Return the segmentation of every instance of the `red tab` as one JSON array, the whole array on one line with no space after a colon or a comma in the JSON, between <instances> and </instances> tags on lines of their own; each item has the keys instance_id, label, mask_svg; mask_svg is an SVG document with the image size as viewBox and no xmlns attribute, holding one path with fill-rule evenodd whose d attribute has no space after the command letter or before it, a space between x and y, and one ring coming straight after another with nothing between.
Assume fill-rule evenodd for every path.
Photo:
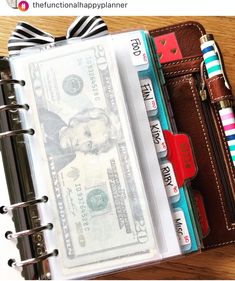
<instances>
[{"instance_id":1,"label":"red tab","mask_svg":"<svg viewBox=\"0 0 235 281\"><path fill-rule=\"evenodd\" d=\"M165 130L164 131L164 135L167 145L168 149L168 153L167 157L168 159L172 164L173 165L176 178L179 187L183 186L185 181L195 177L197 170L196 164L195 163L190 140L188 136L184 134L177 134L175 135L169 131Z\"/></svg>"},{"instance_id":2,"label":"red tab","mask_svg":"<svg viewBox=\"0 0 235 281\"><path fill-rule=\"evenodd\" d=\"M155 37L154 39L157 50L158 56L159 54L160 63L164 63L173 61L178 60L183 58L181 51L179 46L174 32Z\"/></svg>"},{"instance_id":3,"label":"red tab","mask_svg":"<svg viewBox=\"0 0 235 281\"><path fill-rule=\"evenodd\" d=\"M205 208L203 199L200 193L199 192L194 190L194 194L195 202L197 207L198 213L199 222L201 227L202 233L203 238L205 238L208 234L210 230L208 221Z\"/></svg>"}]
</instances>

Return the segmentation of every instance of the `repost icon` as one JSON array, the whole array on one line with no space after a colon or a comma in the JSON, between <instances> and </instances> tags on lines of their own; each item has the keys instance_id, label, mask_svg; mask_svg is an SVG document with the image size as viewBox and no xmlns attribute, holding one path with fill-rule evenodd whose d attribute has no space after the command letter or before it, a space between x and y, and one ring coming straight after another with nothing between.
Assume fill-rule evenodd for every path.
<instances>
[{"instance_id":1,"label":"repost icon","mask_svg":"<svg viewBox=\"0 0 235 281\"><path fill-rule=\"evenodd\" d=\"M10 0L6 0L8 5L12 8L15 9L19 9L21 11L27 11L29 7L29 3L26 1Z\"/></svg>"}]
</instances>

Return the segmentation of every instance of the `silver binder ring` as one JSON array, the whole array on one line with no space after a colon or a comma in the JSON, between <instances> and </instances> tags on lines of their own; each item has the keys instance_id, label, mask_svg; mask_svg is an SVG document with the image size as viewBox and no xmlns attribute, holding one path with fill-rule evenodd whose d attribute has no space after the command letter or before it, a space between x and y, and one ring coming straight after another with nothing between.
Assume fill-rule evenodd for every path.
<instances>
[{"instance_id":1,"label":"silver binder ring","mask_svg":"<svg viewBox=\"0 0 235 281\"><path fill-rule=\"evenodd\" d=\"M30 129L23 129L11 131L4 132L0 133L0 139L2 138L14 136L25 134L33 135L35 133L33 129L32 128Z\"/></svg>"},{"instance_id":2,"label":"silver binder ring","mask_svg":"<svg viewBox=\"0 0 235 281\"><path fill-rule=\"evenodd\" d=\"M0 80L0 85L14 84L18 84L22 86L25 86L25 81L23 80L9 79L4 79Z\"/></svg>"},{"instance_id":3,"label":"silver binder ring","mask_svg":"<svg viewBox=\"0 0 235 281\"><path fill-rule=\"evenodd\" d=\"M27 110L29 109L29 106L26 104L21 105L19 104L11 104L7 105L1 105L0 108L0 112L10 110L24 109Z\"/></svg>"},{"instance_id":4,"label":"silver binder ring","mask_svg":"<svg viewBox=\"0 0 235 281\"><path fill-rule=\"evenodd\" d=\"M37 227L32 229L26 230L19 232L14 233L10 231L8 231L5 233L5 237L10 240L14 239L18 239L20 237L28 236L36 233L47 229L47 230L51 230L53 228L53 224L49 223L46 225Z\"/></svg>"},{"instance_id":5,"label":"silver binder ring","mask_svg":"<svg viewBox=\"0 0 235 281\"><path fill-rule=\"evenodd\" d=\"M43 196L42 198L31 200L24 202L22 202L14 204L7 206L1 206L0 209L0 214L5 214L9 212L10 211L15 210L13 209L23 208L34 205L40 203L46 203L48 201L48 197L47 196Z\"/></svg>"},{"instance_id":6,"label":"silver binder ring","mask_svg":"<svg viewBox=\"0 0 235 281\"><path fill-rule=\"evenodd\" d=\"M45 254L40 256L36 258L33 258L26 260L18 262L13 259L8 260L8 265L11 267L21 267L23 266L35 264L40 262L53 256L57 256L59 252L58 251L56 248L54 251L53 249L53 251L49 253L45 253Z\"/></svg>"}]
</instances>

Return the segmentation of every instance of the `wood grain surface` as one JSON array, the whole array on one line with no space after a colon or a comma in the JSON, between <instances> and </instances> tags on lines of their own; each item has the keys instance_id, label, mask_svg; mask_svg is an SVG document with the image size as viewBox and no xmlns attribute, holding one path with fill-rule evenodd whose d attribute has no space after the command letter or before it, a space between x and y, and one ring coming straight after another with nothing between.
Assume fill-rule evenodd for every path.
<instances>
[{"instance_id":1,"label":"wood grain surface","mask_svg":"<svg viewBox=\"0 0 235 281\"><path fill-rule=\"evenodd\" d=\"M101 279L140 279L144 280L157 279L235 279L235 245L230 245L219 248L206 251L207 252L198 253L153 265L121 272L111 275L101 277ZM213 33L215 38L219 45L223 54L226 67L226 71L232 87L235 89L235 17L103 17L108 24L110 32L114 32L129 29L143 28L148 29L158 28L188 20L198 21L204 25L208 33ZM0 55L7 55L7 41L10 34L18 21L26 21L56 36L60 36L64 35L69 24L73 21L74 17L0 17L0 24L1 28L0 37Z\"/></svg>"}]
</instances>

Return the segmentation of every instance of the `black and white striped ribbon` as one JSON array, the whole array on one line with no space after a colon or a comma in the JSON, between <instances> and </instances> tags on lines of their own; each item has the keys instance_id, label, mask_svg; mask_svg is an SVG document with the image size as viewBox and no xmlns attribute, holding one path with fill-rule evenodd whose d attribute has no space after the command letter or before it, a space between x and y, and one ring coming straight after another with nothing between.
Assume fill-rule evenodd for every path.
<instances>
[{"instance_id":1,"label":"black and white striped ribbon","mask_svg":"<svg viewBox=\"0 0 235 281\"><path fill-rule=\"evenodd\" d=\"M15 55L19 54L22 49L35 46L39 44L43 44L52 43L64 39L68 39L73 37L88 38L92 38L102 36L108 34L108 30L107 26L101 17L97 16L78 16L68 29L66 36L57 38L52 35L24 22L19 22L14 30L11 35L8 42L8 47L9 55Z\"/></svg>"}]
</instances>

